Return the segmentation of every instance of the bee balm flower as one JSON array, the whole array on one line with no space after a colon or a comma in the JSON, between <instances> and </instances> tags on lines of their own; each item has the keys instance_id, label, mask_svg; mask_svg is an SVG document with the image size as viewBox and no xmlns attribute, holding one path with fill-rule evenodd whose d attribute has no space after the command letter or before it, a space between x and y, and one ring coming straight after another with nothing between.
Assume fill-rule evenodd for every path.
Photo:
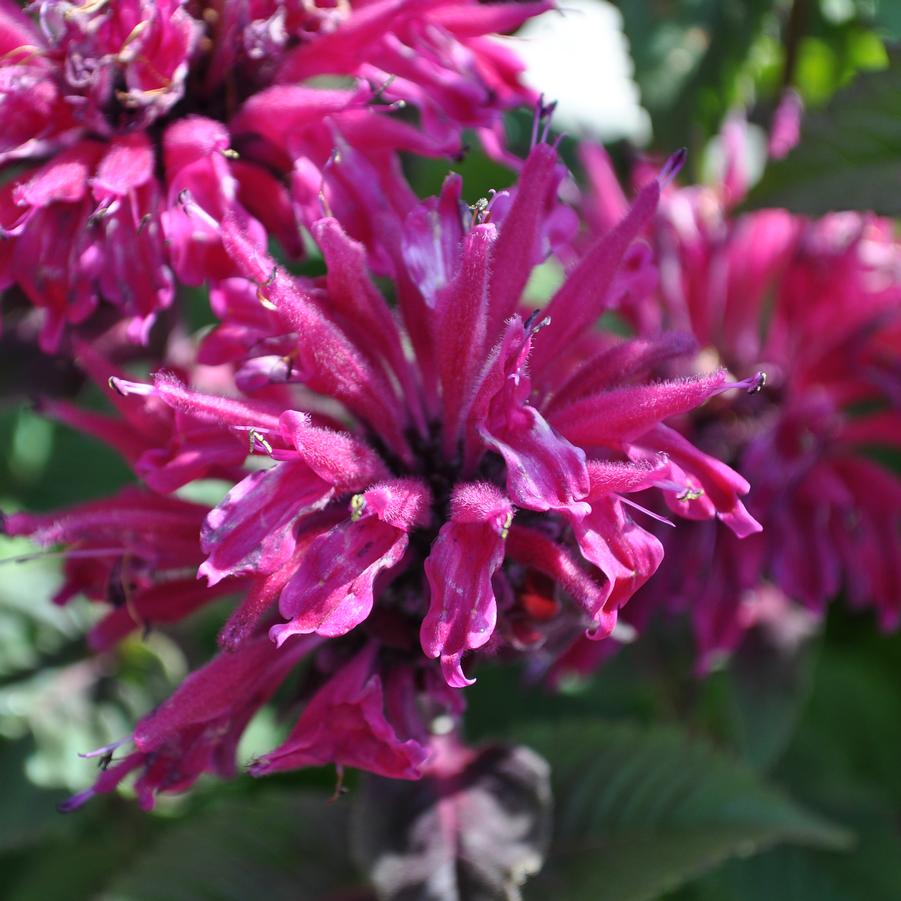
<instances>
[{"instance_id":1,"label":"bee balm flower","mask_svg":"<svg viewBox=\"0 0 901 901\"><path fill-rule=\"evenodd\" d=\"M622 260L656 209L662 184L652 180L619 225L592 246L544 309L524 316L519 302L531 269L545 255L562 171L555 148L538 142L527 159L517 189L471 209L461 203L459 178L449 178L440 197L422 202L372 237L393 275L399 305L394 311L369 277L366 250L330 215L312 224L329 271L319 284L292 277L257 247L233 216L220 223L223 245L271 318L253 321L286 351L284 366L271 370L266 392L283 400L282 410L202 393L163 371L148 384L113 377L118 405L133 403L132 417L168 406L178 421L243 437L265 467L254 466L207 515L195 539L203 557L196 573L210 590L230 584L243 599L222 633L223 651L135 730L135 751L103 775L95 791L106 791L135 769L143 790L182 789L204 770L223 772L241 728L301 657L314 659L308 702L288 740L251 767L255 774L327 761L414 779L429 754L431 729L462 714L461 688L472 684L480 655L522 657L544 647L562 647L583 633L598 641L611 634L622 606L655 571L664 553L659 539L640 524L646 513L629 496L652 488L664 494L676 510L698 518L718 516L742 536L759 528L740 502L748 485L728 468L698 451L663 423L736 386L722 372L655 383L645 381L646 368L673 342L625 342L594 327L620 288ZM303 396L329 400L333 414L325 424L291 404ZM661 181L678 169L679 155L663 170ZM155 488L172 490L166 479L156 478Z\"/></svg>"},{"instance_id":2,"label":"bee balm flower","mask_svg":"<svg viewBox=\"0 0 901 901\"><path fill-rule=\"evenodd\" d=\"M66 327L85 322L103 298L127 320L132 341L145 342L158 313L173 303L176 279L194 285L235 275L216 225L227 212L239 218L260 243L275 235L289 257L302 254L303 195L318 186L338 138L382 164L397 150L433 155L460 155L463 127L477 128L500 153L499 112L533 97L518 81L520 66L512 54L486 37L496 30L509 31L550 5L546 2L482 5L470 0L380 0L376 3L246 2L40 0L27 6L31 16L10 1L0 5L0 269L0 291L15 285L42 314L41 349L57 352ZM390 114L405 103L418 107L422 129ZM303 83L322 76L338 76L339 85L326 90Z\"/></svg>"}]
</instances>

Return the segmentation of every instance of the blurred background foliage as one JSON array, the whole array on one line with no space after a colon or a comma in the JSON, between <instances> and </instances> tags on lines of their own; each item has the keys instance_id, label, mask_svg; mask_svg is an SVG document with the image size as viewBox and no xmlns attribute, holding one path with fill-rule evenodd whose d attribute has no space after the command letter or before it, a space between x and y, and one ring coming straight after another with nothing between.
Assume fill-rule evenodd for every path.
<instances>
[{"instance_id":1,"label":"blurred background foliage","mask_svg":"<svg viewBox=\"0 0 901 901\"><path fill-rule=\"evenodd\" d=\"M901 635L881 635L870 616L849 613L836 603L820 632L787 655L755 639L704 681L695 678L688 628L662 623L611 659L595 680L567 683L554 695L505 667L483 669L469 697L468 731L474 743L514 739L538 749L552 764L555 795L555 836L547 866L524 891L527 898L695 901L846 901L889 901L901 897L901 704ZM78 755L128 734L134 720L166 696L187 671L209 656L223 609L208 610L176 628L133 637L111 654L86 656L83 636L97 616L87 601L56 609L51 602L60 561L46 556L3 565L0 581L0 896L11 901L70 899L363 899L373 897L352 860L346 833L354 814L355 776L347 796L329 803L335 776L327 769L226 783L204 781L186 798L162 799L152 815L141 813L130 797L100 797L76 814L60 816L55 803L92 782L94 762ZM751 122L766 128L784 87L796 87L808 109L800 148L768 168L748 204L787 206L800 212L872 207L897 215L901 196L901 72L892 47L901 36L901 2L869 0L623 0L617 5L640 99L653 127L643 150L662 153L687 145L694 177L703 177L706 151L729 111L742 107ZM41 510L107 494L132 477L112 451L40 416L29 399L61 385L91 405L102 400L59 360L33 357L8 335L0 339L0 507ZM470 200L511 183L512 174L474 149L460 165ZM252 724L238 754L242 764L277 743L289 724L266 710ZM436 191L447 171L446 161L410 160L408 172L421 195ZM0 538L0 558L27 556L35 550L25 541ZM206 299L193 297L189 328L210 322ZM528 114L510 116L512 145L526 141ZM624 166L640 148L621 138L610 149ZM550 294L556 275L550 268L531 287L536 294Z\"/></svg>"}]
</instances>

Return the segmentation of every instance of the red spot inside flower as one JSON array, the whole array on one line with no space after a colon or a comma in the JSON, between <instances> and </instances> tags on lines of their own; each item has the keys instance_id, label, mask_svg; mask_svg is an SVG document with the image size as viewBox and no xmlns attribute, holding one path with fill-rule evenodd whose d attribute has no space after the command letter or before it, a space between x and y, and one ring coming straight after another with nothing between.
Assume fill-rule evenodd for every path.
<instances>
[{"instance_id":1,"label":"red spot inside flower","mask_svg":"<svg viewBox=\"0 0 901 901\"><path fill-rule=\"evenodd\" d=\"M518 598L520 605L532 619L541 622L545 622L553 618L559 613L561 605L554 596L555 583L550 577L534 570L528 570L523 589Z\"/></svg>"}]
</instances>

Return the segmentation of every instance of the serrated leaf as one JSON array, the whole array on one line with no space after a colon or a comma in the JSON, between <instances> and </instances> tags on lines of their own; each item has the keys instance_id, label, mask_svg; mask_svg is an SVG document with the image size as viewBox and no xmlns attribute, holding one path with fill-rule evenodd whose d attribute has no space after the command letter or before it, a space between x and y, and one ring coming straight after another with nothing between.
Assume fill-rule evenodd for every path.
<instances>
[{"instance_id":1,"label":"serrated leaf","mask_svg":"<svg viewBox=\"0 0 901 901\"><path fill-rule=\"evenodd\" d=\"M838 849L850 841L847 833L807 811L761 779L750 768L673 728L640 729L622 725L577 722L530 730L521 737L551 760L556 813L553 845L547 863L527 898L558 897L573 901L640 901L654 898L731 857L751 854L783 841Z\"/></svg>"},{"instance_id":2,"label":"serrated leaf","mask_svg":"<svg viewBox=\"0 0 901 901\"><path fill-rule=\"evenodd\" d=\"M779 901L850 901L855 898L870 901L896 901L901 880L901 842L887 831L861 837L861 846L855 853L837 855L797 848L784 847L776 848L750 861L732 860L718 871L679 895L678 901L758 901L762 898L778 896Z\"/></svg>"},{"instance_id":3,"label":"serrated leaf","mask_svg":"<svg viewBox=\"0 0 901 901\"><path fill-rule=\"evenodd\" d=\"M901 214L901 62L895 54L889 68L878 72L861 74L847 87L836 93L826 108L810 112L804 117L800 143L786 158L769 163L761 182L752 190L744 208L783 207L798 213L821 215L834 210L858 210L890 215Z\"/></svg>"}]
</instances>

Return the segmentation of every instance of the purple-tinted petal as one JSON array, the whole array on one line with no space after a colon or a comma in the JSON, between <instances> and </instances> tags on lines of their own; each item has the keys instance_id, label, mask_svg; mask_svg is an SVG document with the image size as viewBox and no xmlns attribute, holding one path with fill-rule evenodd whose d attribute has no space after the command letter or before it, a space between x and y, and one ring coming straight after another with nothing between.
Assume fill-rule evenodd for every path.
<instances>
[{"instance_id":1,"label":"purple-tinted petal","mask_svg":"<svg viewBox=\"0 0 901 901\"><path fill-rule=\"evenodd\" d=\"M296 573L285 586L279 601L279 611L291 622L271 627L270 635L280 646L290 635L313 633L333 637L344 635L368 617L373 605L373 585L379 573L397 564L405 552L408 542L407 534L383 522L375 516L368 516L359 521L342 523L314 541L307 550Z\"/></svg>"},{"instance_id":2,"label":"purple-tinted petal","mask_svg":"<svg viewBox=\"0 0 901 901\"><path fill-rule=\"evenodd\" d=\"M308 766L320 766L328 763L356 767L391 778L414 779L420 777L420 767L427 755L426 749L414 739L402 740L386 717L381 678L373 671L376 645L369 644L341 669L314 695L284 743L255 762L250 768L253 776Z\"/></svg>"},{"instance_id":3,"label":"purple-tinted petal","mask_svg":"<svg viewBox=\"0 0 901 901\"><path fill-rule=\"evenodd\" d=\"M547 306L545 312L554 324L554 328L535 350L534 365L536 372L548 367L567 345L600 316L611 302L615 275L629 246L656 210L660 194L660 182L654 179L641 191L625 219L612 231L600 237L575 268Z\"/></svg>"},{"instance_id":4,"label":"purple-tinted petal","mask_svg":"<svg viewBox=\"0 0 901 901\"><path fill-rule=\"evenodd\" d=\"M306 464L298 462L280 462L268 470L252 473L232 488L221 503L208 514L201 536L202 546L209 555L198 571L198 577L205 577L211 586L229 575L242 572L272 572L290 557L295 547L294 522L303 514L324 506L333 497L334 487L314 473Z\"/></svg>"},{"instance_id":5,"label":"purple-tinted petal","mask_svg":"<svg viewBox=\"0 0 901 901\"><path fill-rule=\"evenodd\" d=\"M586 512L588 507L579 504L588 492L588 479L584 452L555 431L529 402L530 384L525 370L534 331L526 328L519 317L515 316L508 323L503 340L495 349L484 368L470 414L470 427L483 442L503 455L507 468L507 493L514 504L536 510L563 509Z\"/></svg>"},{"instance_id":6,"label":"purple-tinted petal","mask_svg":"<svg viewBox=\"0 0 901 901\"><path fill-rule=\"evenodd\" d=\"M520 176L520 183L511 208L504 219L495 248L490 287L490 307L488 317L488 335L494 335L499 331L504 321L514 314L535 262L542 229L560 179L559 162L556 150L543 142L534 147L526 161Z\"/></svg>"},{"instance_id":7,"label":"purple-tinted petal","mask_svg":"<svg viewBox=\"0 0 901 901\"><path fill-rule=\"evenodd\" d=\"M451 283L438 292L434 317L435 327L434 337L438 368L442 391L443 425L443 449L449 459L454 456L462 427L467 405L471 401L474 384L483 356L486 337L487 293L488 279L491 267L491 250L497 233L492 225L478 225L473 228L464 240L457 275Z\"/></svg>"},{"instance_id":8,"label":"purple-tinted petal","mask_svg":"<svg viewBox=\"0 0 901 901\"><path fill-rule=\"evenodd\" d=\"M599 597L596 609L587 611L599 628L600 634L591 637L605 637L604 614L614 613L655 573L663 558L663 545L655 536L636 525L626 512L621 501L615 497L593 498L591 513L584 517L572 517L571 521L574 534L582 555L601 570L607 578L606 591Z\"/></svg>"},{"instance_id":9,"label":"purple-tinted petal","mask_svg":"<svg viewBox=\"0 0 901 901\"><path fill-rule=\"evenodd\" d=\"M291 622L271 627L270 636L280 644L291 635L315 632L322 635L339 636L347 633L368 617L374 601L373 588L376 576L400 563L408 544L408 531L426 522L429 494L426 487L412 479L382 483L355 497L352 503L353 516L314 540L306 551L295 574L288 582L279 599L279 611Z\"/></svg>"},{"instance_id":10,"label":"purple-tinted petal","mask_svg":"<svg viewBox=\"0 0 901 901\"><path fill-rule=\"evenodd\" d=\"M668 418L692 410L723 390L726 384L726 375L723 370L713 374L651 384L622 387L600 392L564 407L552 415L551 422L567 438L581 445L597 445L618 448L633 440Z\"/></svg>"},{"instance_id":11,"label":"purple-tinted petal","mask_svg":"<svg viewBox=\"0 0 901 901\"><path fill-rule=\"evenodd\" d=\"M451 687L462 687L473 682L463 676L460 662L462 654L485 644L494 632L497 613L491 580L504 558L504 540L512 518L512 505L495 486L483 482L458 485L452 500L451 520L442 527L425 563L425 571L430 587L430 607L421 627L420 636L423 650L428 657L441 657L442 669Z\"/></svg>"}]
</instances>

